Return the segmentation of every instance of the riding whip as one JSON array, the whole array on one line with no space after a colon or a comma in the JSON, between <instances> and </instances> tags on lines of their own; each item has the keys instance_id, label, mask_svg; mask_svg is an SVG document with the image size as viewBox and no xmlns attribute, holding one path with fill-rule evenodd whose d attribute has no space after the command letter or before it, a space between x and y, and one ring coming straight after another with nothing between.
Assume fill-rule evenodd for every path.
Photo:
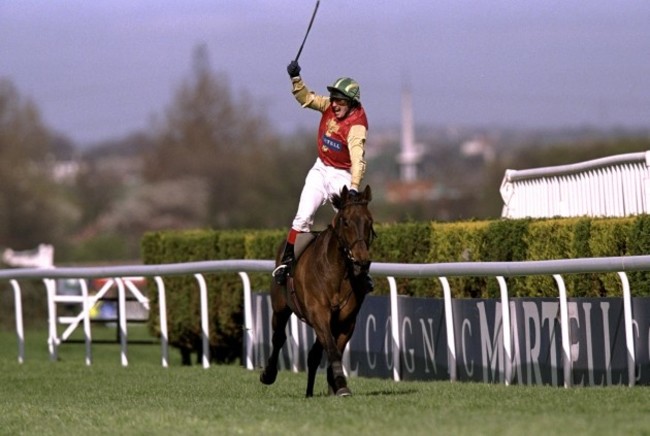
<instances>
[{"instance_id":1,"label":"riding whip","mask_svg":"<svg viewBox=\"0 0 650 436\"><path fill-rule=\"evenodd\" d=\"M300 56L310 31L316 15L317 11L319 7L320 0L317 0L316 4L309 23L307 30L301 45L295 59L296 63L297 62Z\"/></svg>"}]
</instances>

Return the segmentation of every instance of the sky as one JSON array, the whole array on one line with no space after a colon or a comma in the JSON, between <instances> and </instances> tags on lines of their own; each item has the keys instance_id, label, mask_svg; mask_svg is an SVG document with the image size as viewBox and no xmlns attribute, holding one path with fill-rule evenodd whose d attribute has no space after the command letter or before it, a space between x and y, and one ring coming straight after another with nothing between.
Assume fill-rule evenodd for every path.
<instances>
[{"instance_id":1,"label":"sky","mask_svg":"<svg viewBox=\"0 0 650 436\"><path fill-rule=\"evenodd\" d=\"M340 76L351 76L361 84L361 98L369 117L370 127L399 126L401 92L411 89L415 121L417 126L495 126L519 128L609 127L650 127L650 0L390 0L322 0L300 59L303 77L310 88L321 93ZM63 134L81 146L124 136L135 131L150 128L172 102L174 91L191 75L193 54L198 45L206 46L211 67L225 76L235 96L255 105L282 134L316 127L319 115L300 108L292 97L286 66L297 54L315 5L315 0L0 0L0 77L10 80L21 94L36 103L47 126Z\"/></svg>"}]
</instances>

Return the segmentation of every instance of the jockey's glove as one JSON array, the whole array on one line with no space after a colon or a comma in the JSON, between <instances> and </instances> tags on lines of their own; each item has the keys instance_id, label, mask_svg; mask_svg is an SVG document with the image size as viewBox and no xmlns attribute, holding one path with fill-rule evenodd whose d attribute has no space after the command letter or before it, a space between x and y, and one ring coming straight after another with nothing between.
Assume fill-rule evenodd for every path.
<instances>
[{"instance_id":1,"label":"jockey's glove","mask_svg":"<svg viewBox=\"0 0 650 436\"><path fill-rule=\"evenodd\" d=\"M290 63L287 67L287 71L290 77L293 78L298 77L300 74L301 68L298 63L298 62L294 60L290 62Z\"/></svg>"}]
</instances>

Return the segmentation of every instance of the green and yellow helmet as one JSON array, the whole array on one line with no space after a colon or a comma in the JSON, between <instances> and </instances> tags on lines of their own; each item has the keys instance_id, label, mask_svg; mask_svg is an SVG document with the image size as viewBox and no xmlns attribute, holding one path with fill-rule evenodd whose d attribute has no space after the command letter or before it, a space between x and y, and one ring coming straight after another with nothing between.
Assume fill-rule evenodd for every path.
<instances>
[{"instance_id":1,"label":"green and yellow helmet","mask_svg":"<svg viewBox=\"0 0 650 436\"><path fill-rule=\"evenodd\" d=\"M328 86L327 88L330 94L336 95L338 94L358 103L360 103L360 88L358 83L354 79L347 77L343 77L338 79L334 82L332 86Z\"/></svg>"}]
</instances>

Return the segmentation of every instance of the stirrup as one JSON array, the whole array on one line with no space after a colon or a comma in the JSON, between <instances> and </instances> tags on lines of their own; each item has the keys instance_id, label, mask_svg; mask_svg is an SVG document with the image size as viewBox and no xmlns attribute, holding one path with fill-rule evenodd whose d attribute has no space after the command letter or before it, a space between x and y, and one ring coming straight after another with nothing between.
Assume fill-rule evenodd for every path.
<instances>
[{"instance_id":1,"label":"stirrup","mask_svg":"<svg viewBox=\"0 0 650 436\"><path fill-rule=\"evenodd\" d=\"M277 267L273 270L272 275L276 283L281 286L285 286L287 281L287 277L289 273L290 269L290 263L282 263Z\"/></svg>"},{"instance_id":2,"label":"stirrup","mask_svg":"<svg viewBox=\"0 0 650 436\"><path fill-rule=\"evenodd\" d=\"M286 269L289 268L289 264L288 264L283 263L278 266L272 271L272 276L277 278L277 277L282 275L286 276L287 272Z\"/></svg>"}]
</instances>

